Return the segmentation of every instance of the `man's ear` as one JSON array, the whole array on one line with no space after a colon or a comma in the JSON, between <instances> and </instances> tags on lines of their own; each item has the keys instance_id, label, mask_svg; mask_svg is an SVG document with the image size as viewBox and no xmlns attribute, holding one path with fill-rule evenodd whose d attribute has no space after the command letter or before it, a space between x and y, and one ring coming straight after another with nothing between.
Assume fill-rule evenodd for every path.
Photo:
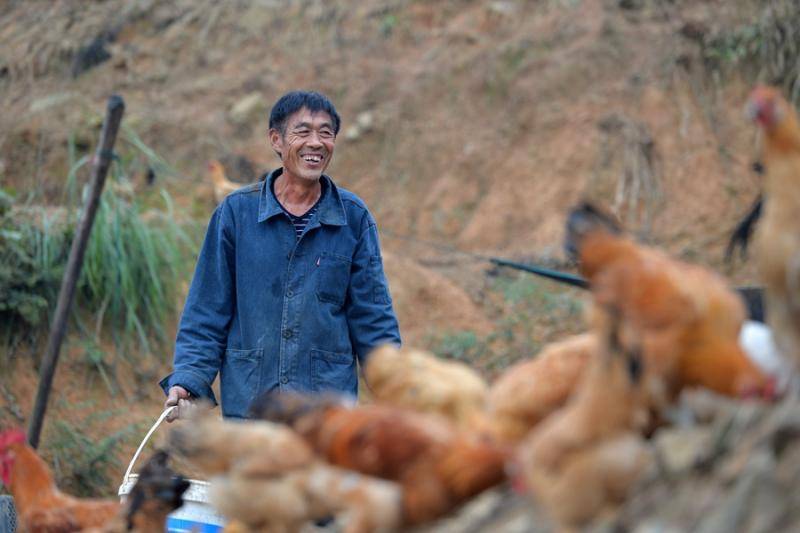
<instances>
[{"instance_id":1,"label":"man's ear","mask_svg":"<svg viewBox=\"0 0 800 533\"><path fill-rule=\"evenodd\" d=\"M268 131L268 137L270 144L272 148L278 156L278 157L282 159L281 151L283 147L283 137L278 130L273 128Z\"/></svg>"}]
</instances>

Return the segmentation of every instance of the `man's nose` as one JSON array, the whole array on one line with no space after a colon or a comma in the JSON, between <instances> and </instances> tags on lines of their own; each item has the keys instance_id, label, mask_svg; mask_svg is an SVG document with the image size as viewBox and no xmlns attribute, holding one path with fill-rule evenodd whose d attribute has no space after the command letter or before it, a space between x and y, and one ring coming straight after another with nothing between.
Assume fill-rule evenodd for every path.
<instances>
[{"instance_id":1,"label":"man's nose","mask_svg":"<svg viewBox=\"0 0 800 533\"><path fill-rule=\"evenodd\" d=\"M318 132L314 131L312 131L309 138L308 144L314 146L322 146L321 138Z\"/></svg>"}]
</instances>

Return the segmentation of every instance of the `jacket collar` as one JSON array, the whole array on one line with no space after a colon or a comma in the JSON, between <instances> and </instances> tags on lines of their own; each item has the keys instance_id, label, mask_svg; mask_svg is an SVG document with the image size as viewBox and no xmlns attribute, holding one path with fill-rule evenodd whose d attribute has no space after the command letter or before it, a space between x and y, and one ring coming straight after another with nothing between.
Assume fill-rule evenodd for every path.
<instances>
[{"instance_id":1,"label":"jacket collar","mask_svg":"<svg viewBox=\"0 0 800 533\"><path fill-rule=\"evenodd\" d=\"M317 214L320 223L329 225L342 226L347 224L346 213L338 189L331 178L323 174L320 179L324 181L323 186L322 198L320 199ZM282 174L283 168L278 168L268 174L261 184L257 222L261 222L285 212L272 191L275 179Z\"/></svg>"}]
</instances>

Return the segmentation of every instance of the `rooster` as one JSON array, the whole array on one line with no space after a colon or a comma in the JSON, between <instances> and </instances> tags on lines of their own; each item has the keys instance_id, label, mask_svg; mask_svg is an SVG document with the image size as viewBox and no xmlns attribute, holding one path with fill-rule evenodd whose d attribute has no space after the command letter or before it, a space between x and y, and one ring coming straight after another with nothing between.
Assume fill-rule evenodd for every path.
<instances>
[{"instance_id":1,"label":"rooster","mask_svg":"<svg viewBox=\"0 0 800 533\"><path fill-rule=\"evenodd\" d=\"M385 345L370 353L364 372L367 383L377 400L381 402L418 411L442 415L461 429L475 431L484 425L483 414L488 388L486 382L471 368L459 362L441 360L431 353L411 348L398 348L392 345Z\"/></svg>"},{"instance_id":2,"label":"rooster","mask_svg":"<svg viewBox=\"0 0 800 533\"><path fill-rule=\"evenodd\" d=\"M290 533L299 530L304 523L335 515L343 519L345 533L366 533L374 531L393 531L398 525L400 513L400 488L394 484L333 467L317 459L303 439L285 426L263 421L229 422L213 418L206 409L194 408L186 424L171 429L168 438L169 447L211 478L210 498L213 504L226 516L235 521L231 529L237 531L268 531L278 533Z\"/></svg>"},{"instance_id":3,"label":"rooster","mask_svg":"<svg viewBox=\"0 0 800 533\"><path fill-rule=\"evenodd\" d=\"M209 175L213 185L213 191L214 199L217 204L221 203L227 195L235 191L244 186L244 185L230 180L226 177L224 169L221 163L217 160L213 160L208 163L208 167Z\"/></svg>"},{"instance_id":4,"label":"rooster","mask_svg":"<svg viewBox=\"0 0 800 533\"><path fill-rule=\"evenodd\" d=\"M614 219L591 204L582 204L571 212L567 225L567 250L580 261L580 270L589 281L594 302L594 311L599 320L604 320L604 307L613 306L619 310L626 331L635 332L641 339L648 370L647 382L651 400L658 410L670 405L683 388L700 386L733 397L754 396L772 400L775 393L774 379L767 377L745 354L738 343L739 332L745 317L745 309L741 300L718 275L704 268L677 261L654 249L638 244L624 234Z\"/></svg>"},{"instance_id":5,"label":"rooster","mask_svg":"<svg viewBox=\"0 0 800 533\"><path fill-rule=\"evenodd\" d=\"M600 349L600 355L592 358L576 390L566 405L536 427L517 449L517 475L522 484L564 532L578 529L623 502L631 486L640 478L652 461L652 453L639 434L647 419L643 393L643 360L640 347L635 342L631 349L623 349L619 339L621 322L615 312L601 327L608 330L603 336L607 338Z\"/></svg>"},{"instance_id":6,"label":"rooster","mask_svg":"<svg viewBox=\"0 0 800 533\"><path fill-rule=\"evenodd\" d=\"M403 490L403 525L416 525L437 519L482 491L505 480L505 463L509 456L509 451L471 435L457 431L443 418L385 405L347 406L335 398L267 393L254 402L252 414L259 418L288 424L300 434L322 458L334 465L399 483Z\"/></svg>"},{"instance_id":7,"label":"rooster","mask_svg":"<svg viewBox=\"0 0 800 533\"><path fill-rule=\"evenodd\" d=\"M24 433L20 430L8 430L0 434L0 476L13 497L22 531L33 532L69 532L104 526L112 521L120 511L121 505L118 501L76 498L61 492L56 486L51 472L48 466L26 442Z\"/></svg>"},{"instance_id":8,"label":"rooster","mask_svg":"<svg viewBox=\"0 0 800 533\"><path fill-rule=\"evenodd\" d=\"M595 333L585 333L546 346L535 358L518 363L510 367L493 382L488 397L487 412L492 434L501 441L512 443L519 441L535 426L556 410L564 405L574 390L591 358L596 354L599 346Z\"/></svg>"},{"instance_id":9,"label":"rooster","mask_svg":"<svg viewBox=\"0 0 800 533\"><path fill-rule=\"evenodd\" d=\"M800 230L797 226L797 214L800 209L800 127L795 110L775 88L761 86L754 89L749 98L747 109L751 117L763 131L763 155L766 172L763 189L764 201L762 218L756 230L754 246L757 251L757 260L760 274L766 288L767 320L772 329L775 341L781 354L792 363L796 372L800 363Z\"/></svg>"}]
</instances>

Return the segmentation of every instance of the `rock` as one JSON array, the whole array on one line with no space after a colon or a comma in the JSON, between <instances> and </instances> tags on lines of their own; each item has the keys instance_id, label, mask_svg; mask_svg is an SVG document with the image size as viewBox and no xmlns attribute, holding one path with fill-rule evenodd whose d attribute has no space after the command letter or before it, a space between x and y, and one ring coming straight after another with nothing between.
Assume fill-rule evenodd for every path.
<instances>
[{"instance_id":1,"label":"rock","mask_svg":"<svg viewBox=\"0 0 800 533\"><path fill-rule=\"evenodd\" d=\"M35 100L30 104L29 111L32 113L36 113L47 110L65 103L71 100L77 96L76 93L70 92L57 92Z\"/></svg>"},{"instance_id":2,"label":"rock","mask_svg":"<svg viewBox=\"0 0 800 533\"><path fill-rule=\"evenodd\" d=\"M365 111L358 114L356 118L356 124L363 132L367 132L372 130L374 123L374 117L373 113L369 111Z\"/></svg>"},{"instance_id":3,"label":"rock","mask_svg":"<svg viewBox=\"0 0 800 533\"><path fill-rule=\"evenodd\" d=\"M655 437L655 445L663 466L669 475L675 475L689 470L695 467L699 461L703 460L709 448L711 441L711 433L708 427L692 427L683 429L667 429L658 432Z\"/></svg>"},{"instance_id":4,"label":"rock","mask_svg":"<svg viewBox=\"0 0 800 533\"><path fill-rule=\"evenodd\" d=\"M357 125L354 124L345 128L344 132L344 138L349 141L355 141L361 136L361 132Z\"/></svg>"},{"instance_id":5,"label":"rock","mask_svg":"<svg viewBox=\"0 0 800 533\"><path fill-rule=\"evenodd\" d=\"M637 525L633 533L682 533L682 530L656 519L648 519Z\"/></svg>"},{"instance_id":6,"label":"rock","mask_svg":"<svg viewBox=\"0 0 800 533\"><path fill-rule=\"evenodd\" d=\"M493 13L495 13L506 16L511 16L516 14L518 10L518 6L514 2L497 0L492 2L488 6L488 10Z\"/></svg>"},{"instance_id":7,"label":"rock","mask_svg":"<svg viewBox=\"0 0 800 533\"><path fill-rule=\"evenodd\" d=\"M365 111L358 114L354 124L345 129L344 135L346 140L356 140L366 133L372 131L374 124L374 114L370 111Z\"/></svg>"},{"instance_id":8,"label":"rock","mask_svg":"<svg viewBox=\"0 0 800 533\"><path fill-rule=\"evenodd\" d=\"M252 92L247 95L235 103L231 108L229 114L229 119L236 124L244 124L257 115L266 111L267 105L261 93L259 92Z\"/></svg>"}]
</instances>

